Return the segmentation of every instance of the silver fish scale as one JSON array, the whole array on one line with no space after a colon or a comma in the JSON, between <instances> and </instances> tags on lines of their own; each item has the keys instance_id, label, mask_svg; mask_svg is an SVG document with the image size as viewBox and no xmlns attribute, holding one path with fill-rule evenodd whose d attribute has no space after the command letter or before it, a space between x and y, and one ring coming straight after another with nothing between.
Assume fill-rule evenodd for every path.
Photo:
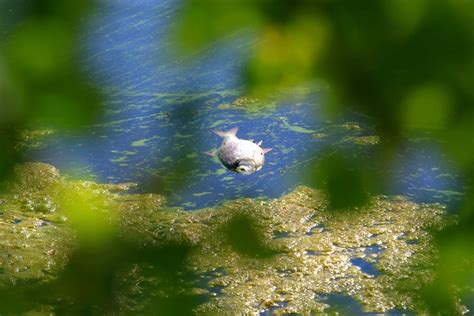
<instances>
[{"instance_id":1,"label":"silver fish scale","mask_svg":"<svg viewBox=\"0 0 474 316\"><path fill-rule=\"evenodd\" d=\"M257 167L261 167L264 162L264 155L262 150L260 146L251 141L239 139L235 136L231 136L223 143L218 152L218 157L225 166L230 169L235 169L241 161L245 160L250 161Z\"/></svg>"}]
</instances>

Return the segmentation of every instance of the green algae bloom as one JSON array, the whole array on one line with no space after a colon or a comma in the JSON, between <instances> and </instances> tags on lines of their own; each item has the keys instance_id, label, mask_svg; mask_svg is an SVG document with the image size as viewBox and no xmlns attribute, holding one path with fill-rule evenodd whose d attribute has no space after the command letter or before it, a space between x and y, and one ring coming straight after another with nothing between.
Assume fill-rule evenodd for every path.
<instances>
[{"instance_id":1,"label":"green algae bloom","mask_svg":"<svg viewBox=\"0 0 474 316\"><path fill-rule=\"evenodd\" d=\"M54 130L50 129L43 129L39 130L23 130L20 134L19 140L17 146L22 149L24 148L33 149L42 149L47 147L46 138L54 134Z\"/></svg>"},{"instance_id":2,"label":"green algae bloom","mask_svg":"<svg viewBox=\"0 0 474 316\"><path fill-rule=\"evenodd\" d=\"M345 142L353 143L359 145L375 145L380 143L380 137L376 136L349 136L347 137L346 137L342 140Z\"/></svg>"},{"instance_id":3,"label":"green algae bloom","mask_svg":"<svg viewBox=\"0 0 474 316\"><path fill-rule=\"evenodd\" d=\"M279 118L282 122L281 126L284 130L285 129L298 133L312 134L316 133L316 131L299 126L295 125L289 123L287 118L285 117L279 117Z\"/></svg>"},{"instance_id":4,"label":"green algae bloom","mask_svg":"<svg viewBox=\"0 0 474 316\"><path fill-rule=\"evenodd\" d=\"M325 193L301 185L279 200L243 199L228 202L220 206L190 212L167 208L163 198L153 194L127 194L130 185L109 185L86 181L74 181L63 178L53 166L36 163L17 167L17 177L0 197L0 226L2 254L0 287L7 289L18 283L50 284L61 280L79 246L99 249L117 237L134 242L138 248L150 245L165 247L171 243L185 246L186 252L178 252L183 270L197 277L210 275L201 282L176 283L192 297L206 297L192 306L196 314L254 314L271 309L275 314L325 312L330 307L321 297L333 293L348 295L356 299L366 312L383 312L397 308L426 313L426 307L420 297L420 289L432 280L434 268L431 261L438 255L432 244L432 233L452 222L440 204L416 204L403 197L374 196L368 205L354 212L330 212ZM116 288L113 298L120 313L143 313L151 306L159 306L170 295L159 285L168 284L166 274L150 275L150 267L166 263L173 247L146 263L131 256L116 270L112 264L109 272L113 274ZM31 311L55 311L54 301L33 307ZM361 262L372 269L363 269ZM185 273L176 273L184 278Z\"/></svg>"}]
</instances>

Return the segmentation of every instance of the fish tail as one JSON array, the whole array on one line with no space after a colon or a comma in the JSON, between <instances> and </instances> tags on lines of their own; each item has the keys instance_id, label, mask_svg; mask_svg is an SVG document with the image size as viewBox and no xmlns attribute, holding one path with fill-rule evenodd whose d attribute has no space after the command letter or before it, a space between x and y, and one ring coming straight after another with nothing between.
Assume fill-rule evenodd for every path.
<instances>
[{"instance_id":1,"label":"fish tail","mask_svg":"<svg viewBox=\"0 0 474 316\"><path fill-rule=\"evenodd\" d=\"M237 127L230 129L231 130L225 132L221 131L214 131L215 134L221 137L232 136L236 136L238 129L238 127Z\"/></svg>"},{"instance_id":2,"label":"fish tail","mask_svg":"<svg viewBox=\"0 0 474 316\"><path fill-rule=\"evenodd\" d=\"M203 153L211 157L215 157L217 152L216 150L213 150L204 152Z\"/></svg>"}]
</instances>

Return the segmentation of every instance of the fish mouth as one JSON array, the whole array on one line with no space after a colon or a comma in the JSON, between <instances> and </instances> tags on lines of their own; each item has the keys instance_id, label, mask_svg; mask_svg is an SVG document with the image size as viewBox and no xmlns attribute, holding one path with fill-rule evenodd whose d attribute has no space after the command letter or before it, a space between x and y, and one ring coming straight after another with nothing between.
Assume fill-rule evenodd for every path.
<instances>
[{"instance_id":1,"label":"fish mouth","mask_svg":"<svg viewBox=\"0 0 474 316\"><path fill-rule=\"evenodd\" d=\"M238 173L245 174L243 175L248 175L252 174L255 170L252 168L244 166L238 166L235 171Z\"/></svg>"},{"instance_id":2,"label":"fish mouth","mask_svg":"<svg viewBox=\"0 0 474 316\"><path fill-rule=\"evenodd\" d=\"M238 162L237 165L234 170L236 172L245 175L249 175L259 170L258 166L253 160L249 159L243 159Z\"/></svg>"},{"instance_id":3,"label":"fish mouth","mask_svg":"<svg viewBox=\"0 0 474 316\"><path fill-rule=\"evenodd\" d=\"M235 169L236 172L245 175L249 175L255 172L256 170L255 166L247 164L239 164Z\"/></svg>"}]
</instances>

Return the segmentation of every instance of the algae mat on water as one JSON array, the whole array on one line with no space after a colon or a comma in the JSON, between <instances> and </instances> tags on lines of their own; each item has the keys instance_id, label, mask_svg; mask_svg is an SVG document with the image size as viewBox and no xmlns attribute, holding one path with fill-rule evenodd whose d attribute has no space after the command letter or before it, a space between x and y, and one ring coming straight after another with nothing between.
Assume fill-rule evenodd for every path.
<instances>
[{"instance_id":1,"label":"algae mat on water","mask_svg":"<svg viewBox=\"0 0 474 316\"><path fill-rule=\"evenodd\" d=\"M183 283L173 281L173 294L183 290L194 301L193 310L199 314L223 314L271 312L276 313L291 313L321 312L329 310L328 295L336 293L353 297L360 303L365 311L380 312L397 308L421 312L426 310L419 297L420 288L433 278L432 258L437 255L429 232L439 230L449 222L441 205L415 204L402 197L374 197L368 206L353 212L334 213L327 210L327 202L323 192L301 186L282 198L271 200L242 199L228 202L220 206L192 212L164 208L164 199L156 195L127 193L128 185L103 185L88 181L74 181L63 178L53 166L36 163L17 167L17 179L11 183L0 197L0 227L2 254L0 265L1 293L26 285L30 287L58 282L63 276L80 247L100 248L116 235L139 250L151 246L164 250L168 244L185 245L189 251L182 252L177 262L184 264L176 275L183 278ZM112 256L110 271L114 287L111 291L114 304L93 309L117 313L146 313L166 299L166 276L153 270L153 265L169 261L170 252L162 251L145 263L137 254L120 256L103 253L102 257ZM29 306L32 311L58 311L56 304L77 304L70 291L66 299L60 290L56 296ZM104 302L92 301L99 305Z\"/></svg>"}]
</instances>

